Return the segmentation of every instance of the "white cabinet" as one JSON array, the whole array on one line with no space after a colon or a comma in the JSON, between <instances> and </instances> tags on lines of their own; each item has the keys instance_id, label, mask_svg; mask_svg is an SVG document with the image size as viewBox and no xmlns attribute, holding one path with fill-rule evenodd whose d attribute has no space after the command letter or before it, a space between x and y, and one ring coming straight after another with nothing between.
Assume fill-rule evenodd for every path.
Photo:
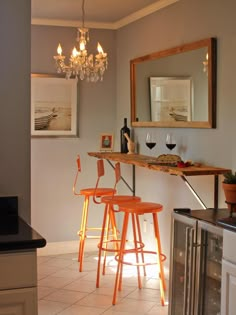
<instances>
[{"instance_id":1,"label":"white cabinet","mask_svg":"<svg viewBox=\"0 0 236 315\"><path fill-rule=\"evenodd\" d=\"M236 233L224 229L223 242L223 249L222 272L221 296L221 315L236 315L236 253L235 249L236 237Z\"/></svg>"},{"instance_id":2,"label":"white cabinet","mask_svg":"<svg viewBox=\"0 0 236 315\"><path fill-rule=\"evenodd\" d=\"M6 290L0 291L0 315L33 315L37 314L37 289L35 288L27 288L25 289L20 289Z\"/></svg>"},{"instance_id":3,"label":"white cabinet","mask_svg":"<svg viewBox=\"0 0 236 315\"><path fill-rule=\"evenodd\" d=\"M37 261L36 250L18 250L20 251L8 252L1 252L0 255L0 315L38 315L37 306Z\"/></svg>"},{"instance_id":4,"label":"white cabinet","mask_svg":"<svg viewBox=\"0 0 236 315\"><path fill-rule=\"evenodd\" d=\"M227 261L223 259L222 262L222 282L221 309L221 315L233 315L235 314L236 306L236 263L234 264Z\"/></svg>"}]
</instances>

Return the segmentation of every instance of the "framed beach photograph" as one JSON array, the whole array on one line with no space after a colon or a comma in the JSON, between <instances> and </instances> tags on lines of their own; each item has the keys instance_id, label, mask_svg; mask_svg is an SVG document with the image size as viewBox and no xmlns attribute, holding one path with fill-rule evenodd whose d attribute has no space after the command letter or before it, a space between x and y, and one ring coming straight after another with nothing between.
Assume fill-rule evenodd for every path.
<instances>
[{"instance_id":1,"label":"framed beach photograph","mask_svg":"<svg viewBox=\"0 0 236 315\"><path fill-rule=\"evenodd\" d=\"M54 136L52 137L77 136L77 79L71 79L68 80L63 77L40 74L31 74L31 136L47 137Z\"/></svg>"},{"instance_id":2,"label":"framed beach photograph","mask_svg":"<svg viewBox=\"0 0 236 315\"><path fill-rule=\"evenodd\" d=\"M190 77L150 77L150 90L151 112L151 120L154 121L191 121L191 114L193 106L192 87L192 81Z\"/></svg>"},{"instance_id":3,"label":"framed beach photograph","mask_svg":"<svg viewBox=\"0 0 236 315\"><path fill-rule=\"evenodd\" d=\"M114 134L106 133L102 133L100 136L100 151L113 151L114 140L113 135Z\"/></svg>"}]
</instances>

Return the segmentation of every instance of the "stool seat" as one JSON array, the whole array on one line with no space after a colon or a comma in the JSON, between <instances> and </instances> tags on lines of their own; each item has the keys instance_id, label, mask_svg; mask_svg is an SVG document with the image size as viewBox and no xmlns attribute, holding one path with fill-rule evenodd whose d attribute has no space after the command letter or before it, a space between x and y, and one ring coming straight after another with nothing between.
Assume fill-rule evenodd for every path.
<instances>
[{"instance_id":1,"label":"stool seat","mask_svg":"<svg viewBox=\"0 0 236 315\"><path fill-rule=\"evenodd\" d=\"M137 196L123 195L115 195L113 196L105 196L101 198L101 202L107 204L112 205L116 205L126 203L140 202L141 200L141 198Z\"/></svg>"},{"instance_id":2,"label":"stool seat","mask_svg":"<svg viewBox=\"0 0 236 315\"><path fill-rule=\"evenodd\" d=\"M148 213L157 213L161 211L162 211L163 207L161 204L148 202L128 203L125 202L119 205L119 210L123 211L124 212L134 213L138 215L142 215Z\"/></svg>"},{"instance_id":3,"label":"stool seat","mask_svg":"<svg viewBox=\"0 0 236 315\"><path fill-rule=\"evenodd\" d=\"M89 196L93 197L95 195L97 197L107 196L107 195L111 196L117 192L112 188L96 188L98 189L92 188L85 188L80 190L80 195Z\"/></svg>"}]
</instances>

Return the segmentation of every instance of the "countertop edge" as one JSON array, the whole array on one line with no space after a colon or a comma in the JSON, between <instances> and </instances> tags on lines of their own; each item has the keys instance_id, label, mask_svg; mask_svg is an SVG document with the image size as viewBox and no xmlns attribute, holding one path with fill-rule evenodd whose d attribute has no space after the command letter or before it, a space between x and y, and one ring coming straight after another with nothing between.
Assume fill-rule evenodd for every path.
<instances>
[{"instance_id":1,"label":"countertop edge","mask_svg":"<svg viewBox=\"0 0 236 315\"><path fill-rule=\"evenodd\" d=\"M20 217L18 215L17 220L17 224L18 222L17 228L15 233L10 233L8 234L5 230L3 234L0 233L0 252L7 251L13 251L18 250L42 248L42 247L46 246L46 239L42 237L39 233Z\"/></svg>"}]
</instances>

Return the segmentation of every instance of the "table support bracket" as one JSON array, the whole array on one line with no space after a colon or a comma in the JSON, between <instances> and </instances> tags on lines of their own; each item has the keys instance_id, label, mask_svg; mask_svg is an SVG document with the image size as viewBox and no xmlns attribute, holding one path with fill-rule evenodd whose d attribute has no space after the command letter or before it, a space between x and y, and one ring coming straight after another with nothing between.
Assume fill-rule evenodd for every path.
<instances>
[{"instance_id":1,"label":"table support bracket","mask_svg":"<svg viewBox=\"0 0 236 315\"><path fill-rule=\"evenodd\" d=\"M207 209L207 207L199 196L191 185L188 181L185 176L182 175L180 176L187 186L198 201L204 209Z\"/></svg>"},{"instance_id":2,"label":"table support bracket","mask_svg":"<svg viewBox=\"0 0 236 315\"><path fill-rule=\"evenodd\" d=\"M218 202L219 196L218 198L219 188L219 175L214 175L214 209L218 209Z\"/></svg>"},{"instance_id":3,"label":"table support bracket","mask_svg":"<svg viewBox=\"0 0 236 315\"><path fill-rule=\"evenodd\" d=\"M204 209L205 209L209 208L207 207L199 196L191 185L188 181L184 175L180 176L192 193ZM214 175L214 209L218 209L218 189L219 179L219 175Z\"/></svg>"},{"instance_id":4,"label":"table support bracket","mask_svg":"<svg viewBox=\"0 0 236 315\"><path fill-rule=\"evenodd\" d=\"M136 176L135 169L135 165L132 165L132 188L128 183L124 178L125 177L121 176L121 179L126 186L131 192L133 195L134 197L135 195L135 189L136 191L135 183L135 179L136 181L135 176ZM113 164L112 164L110 160L106 159L106 160L110 165L113 169L115 168Z\"/></svg>"}]
</instances>

